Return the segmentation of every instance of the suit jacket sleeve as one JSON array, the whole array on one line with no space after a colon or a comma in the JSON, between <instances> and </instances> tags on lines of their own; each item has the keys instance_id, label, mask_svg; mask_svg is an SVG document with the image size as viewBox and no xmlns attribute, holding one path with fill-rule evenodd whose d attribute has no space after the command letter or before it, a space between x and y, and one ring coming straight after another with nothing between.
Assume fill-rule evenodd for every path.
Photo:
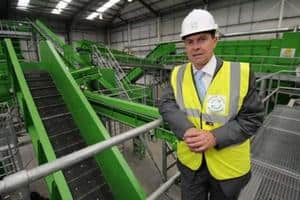
<instances>
[{"instance_id":1,"label":"suit jacket sleeve","mask_svg":"<svg viewBox=\"0 0 300 200\"><path fill-rule=\"evenodd\" d=\"M215 148L223 148L235 144L242 142L249 138L255 134L262 123L263 119L263 114L264 106L262 102L257 93L255 85L255 77L252 71L250 74L249 87L247 95L245 96L243 104L237 116L226 124L212 131L215 135L217 144Z\"/></svg>"},{"instance_id":2,"label":"suit jacket sleeve","mask_svg":"<svg viewBox=\"0 0 300 200\"><path fill-rule=\"evenodd\" d=\"M173 90L172 89L170 84L168 84L168 85L164 91L159 105L159 111L162 116L163 120L169 124L170 130L174 132L178 139L182 140L184 134L187 129L194 127L194 126L187 118L184 112L180 110L179 106L176 102Z\"/></svg>"}]
</instances>

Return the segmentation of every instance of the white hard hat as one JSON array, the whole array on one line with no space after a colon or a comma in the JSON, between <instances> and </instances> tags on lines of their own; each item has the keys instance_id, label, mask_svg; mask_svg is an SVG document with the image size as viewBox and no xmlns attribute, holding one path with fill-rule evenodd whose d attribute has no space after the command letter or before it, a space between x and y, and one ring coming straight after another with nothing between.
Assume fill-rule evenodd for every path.
<instances>
[{"instance_id":1,"label":"white hard hat","mask_svg":"<svg viewBox=\"0 0 300 200\"><path fill-rule=\"evenodd\" d=\"M215 22L214 18L213 17L208 11L201 9L195 9L187 15L184 19L182 23L182 28L180 36L182 38L188 35L190 35L196 33L208 31L215 30L219 27L218 26Z\"/></svg>"}]
</instances>

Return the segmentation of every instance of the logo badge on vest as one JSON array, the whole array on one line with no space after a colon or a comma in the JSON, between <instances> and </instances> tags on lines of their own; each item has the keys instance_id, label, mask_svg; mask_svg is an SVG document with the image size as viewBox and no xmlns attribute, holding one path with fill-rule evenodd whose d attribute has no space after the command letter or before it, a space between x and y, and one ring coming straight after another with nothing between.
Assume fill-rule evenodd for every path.
<instances>
[{"instance_id":1,"label":"logo badge on vest","mask_svg":"<svg viewBox=\"0 0 300 200\"><path fill-rule=\"evenodd\" d=\"M226 100L225 96L218 95L214 95L212 96L208 96L207 107L207 112L211 112L216 113L216 112L221 113L225 112L225 104Z\"/></svg>"}]
</instances>

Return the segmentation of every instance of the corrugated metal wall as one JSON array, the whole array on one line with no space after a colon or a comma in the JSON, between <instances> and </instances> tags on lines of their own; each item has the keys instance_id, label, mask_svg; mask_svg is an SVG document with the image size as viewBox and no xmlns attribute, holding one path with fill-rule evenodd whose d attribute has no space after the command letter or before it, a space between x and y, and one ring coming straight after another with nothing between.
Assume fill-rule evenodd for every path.
<instances>
[{"instance_id":1,"label":"corrugated metal wall","mask_svg":"<svg viewBox=\"0 0 300 200\"><path fill-rule=\"evenodd\" d=\"M226 1L209 1L208 9L214 15L222 33L229 33L260 30L265 29L277 28L281 4L281 0L262 0L252 1L246 0L242 1L232 0ZM139 55L146 55L150 50L154 48L154 46L133 47L137 45L161 41L179 40L180 27L183 17L191 10L183 10L183 11L167 15L160 18L154 18L122 26L109 30L110 36L110 43L113 48L117 48L123 50L130 46L130 50ZM300 25L300 0L285 0L284 13L281 27L287 27L292 28ZM250 39L257 38L274 38L276 34L265 35L245 36ZM235 39L244 38L245 37L233 38Z\"/></svg>"}]
</instances>

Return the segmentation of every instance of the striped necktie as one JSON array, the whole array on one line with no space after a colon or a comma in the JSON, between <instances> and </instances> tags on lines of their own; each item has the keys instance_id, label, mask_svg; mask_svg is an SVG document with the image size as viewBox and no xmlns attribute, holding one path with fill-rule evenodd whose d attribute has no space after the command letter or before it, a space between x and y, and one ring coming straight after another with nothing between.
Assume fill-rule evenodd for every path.
<instances>
[{"instance_id":1,"label":"striped necktie","mask_svg":"<svg viewBox=\"0 0 300 200\"><path fill-rule=\"evenodd\" d=\"M202 79L205 74L206 73L200 70L198 70L195 75L195 80L198 93L199 99L200 97L201 102L203 102L206 92L206 89L204 83Z\"/></svg>"}]
</instances>

